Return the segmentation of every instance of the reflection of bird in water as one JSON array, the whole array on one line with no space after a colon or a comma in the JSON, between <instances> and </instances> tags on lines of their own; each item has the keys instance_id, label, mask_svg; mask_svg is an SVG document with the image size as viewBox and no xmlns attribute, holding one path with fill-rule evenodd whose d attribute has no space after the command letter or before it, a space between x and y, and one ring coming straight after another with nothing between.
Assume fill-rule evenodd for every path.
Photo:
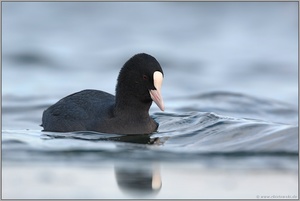
<instances>
[{"instance_id":1,"label":"reflection of bird in water","mask_svg":"<svg viewBox=\"0 0 300 201\"><path fill-rule=\"evenodd\" d=\"M123 192L132 196L152 196L157 194L160 190L162 186L162 182L160 174L159 167L154 164L150 164L147 162L146 164L136 165L135 166L128 164L130 165L123 164L115 165L115 172L117 183L119 187Z\"/></svg>"},{"instance_id":2,"label":"reflection of bird in water","mask_svg":"<svg viewBox=\"0 0 300 201\"><path fill-rule=\"evenodd\" d=\"M141 197L153 196L160 192L162 186L162 182L160 174L160 169L157 163L148 161L144 162L139 162L135 161L134 164L130 163L120 162L115 164L115 174L118 186L123 192L132 196L143 196ZM124 136L113 139L118 141L135 143L140 144L157 145L160 138L152 138L151 135L124 135Z\"/></svg>"},{"instance_id":3,"label":"reflection of bird in water","mask_svg":"<svg viewBox=\"0 0 300 201\"><path fill-rule=\"evenodd\" d=\"M153 196L160 192L160 190L162 187L162 182L160 174L160 169L157 163L142 160L142 162L135 161L134 163L130 163L120 162L116 163L114 168L115 172L116 180L119 187L123 192L132 196L143 196L141 197ZM79 139L82 140L105 141L126 142L124 143L117 144L117 147L125 147L128 151L128 143L144 145L138 148L141 149L146 148L149 146L156 146L164 143L164 140L158 137L154 137L153 135L149 134L123 135L113 134L101 134L96 132L78 131L79 132L61 133L49 132L44 135L51 138L47 138L45 139L60 138ZM126 155L126 159L131 157ZM135 149L135 146L130 148Z\"/></svg>"}]
</instances>

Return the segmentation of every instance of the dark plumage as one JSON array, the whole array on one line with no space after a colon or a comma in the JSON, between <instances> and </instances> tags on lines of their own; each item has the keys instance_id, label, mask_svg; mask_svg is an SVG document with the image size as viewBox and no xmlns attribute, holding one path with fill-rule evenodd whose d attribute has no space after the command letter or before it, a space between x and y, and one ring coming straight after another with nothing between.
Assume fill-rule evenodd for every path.
<instances>
[{"instance_id":1,"label":"dark plumage","mask_svg":"<svg viewBox=\"0 0 300 201\"><path fill-rule=\"evenodd\" d=\"M164 110L163 101L160 93L160 89L163 77L163 72L161 66L155 58L147 54L142 53L134 56L126 62L120 71L117 82L116 89L116 97L110 94L99 90L84 90L70 95L62 99L44 111L42 119L42 125L45 131L65 132L78 131L94 131L106 133L131 134L148 134L157 130L158 125L149 115L149 110L153 99L162 111Z\"/></svg>"}]
</instances>

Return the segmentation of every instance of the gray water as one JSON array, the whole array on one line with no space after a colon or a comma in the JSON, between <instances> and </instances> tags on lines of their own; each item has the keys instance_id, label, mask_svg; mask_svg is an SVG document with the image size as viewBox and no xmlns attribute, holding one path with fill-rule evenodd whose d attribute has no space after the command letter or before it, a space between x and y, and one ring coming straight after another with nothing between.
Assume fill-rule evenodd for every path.
<instances>
[{"instance_id":1,"label":"gray water","mask_svg":"<svg viewBox=\"0 0 300 201\"><path fill-rule=\"evenodd\" d=\"M271 2L267 3L253 2L165 2L129 3L77 2L41 3L3 2L2 7L2 170L3 177L2 186L3 198L149 198L298 198L298 2ZM139 52L145 52L154 56L161 63L165 76L162 90L166 109L163 113L153 104L150 110L151 116L160 124L158 132L148 135L121 135L90 132L57 133L40 131L42 112L61 98L82 89L98 89L114 94L116 79L121 67L127 59Z\"/></svg>"}]
</instances>

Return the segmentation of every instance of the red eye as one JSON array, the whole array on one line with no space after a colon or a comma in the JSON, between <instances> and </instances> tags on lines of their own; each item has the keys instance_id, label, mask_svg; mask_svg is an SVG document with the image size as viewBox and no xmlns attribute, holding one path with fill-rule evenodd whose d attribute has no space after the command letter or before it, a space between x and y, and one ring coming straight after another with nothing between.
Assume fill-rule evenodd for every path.
<instances>
[{"instance_id":1,"label":"red eye","mask_svg":"<svg viewBox=\"0 0 300 201\"><path fill-rule=\"evenodd\" d=\"M144 75L143 74L143 79L146 80L148 80L148 76Z\"/></svg>"}]
</instances>

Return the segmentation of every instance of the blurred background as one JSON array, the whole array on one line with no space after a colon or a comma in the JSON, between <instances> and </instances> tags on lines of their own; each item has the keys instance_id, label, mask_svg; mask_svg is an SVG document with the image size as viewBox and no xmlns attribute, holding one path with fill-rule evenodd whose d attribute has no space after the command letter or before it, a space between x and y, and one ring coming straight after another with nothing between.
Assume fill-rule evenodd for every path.
<instances>
[{"instance_id":1,"label":"blurred background","mask_svg":"<svg viewBox=\"0 0 300 201\"><path fill-rule=\"evenodd\" d=\"M94 88L114 93L116 79L120 68L130 57L139 52L144 52L153 55L161 64L165 72L165 79L163 91L165 99L210 91L221 90L239 92L260 97L276 99L297 105L298 95L298 62L298 20L297 11L298 7L296 2L23 2L3 2L2 7L2 53L3 57L2 70L2 91L4 100L9 95L28 98L44 96L55 99L85 88Z\"/></svg>"}]
</instances>

